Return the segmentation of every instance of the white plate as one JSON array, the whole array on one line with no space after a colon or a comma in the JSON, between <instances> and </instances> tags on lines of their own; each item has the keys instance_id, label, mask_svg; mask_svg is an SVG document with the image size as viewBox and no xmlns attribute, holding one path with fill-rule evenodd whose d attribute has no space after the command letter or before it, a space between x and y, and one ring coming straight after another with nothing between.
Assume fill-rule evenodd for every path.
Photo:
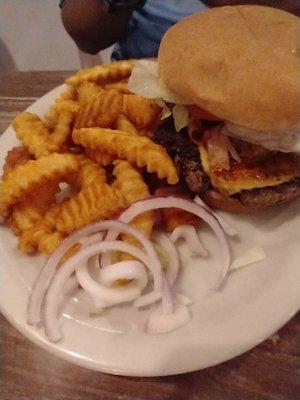
<instances>
[{"instance_id":1,"label":"white plate","mask_svg":"<svg viewBox=\"0 0 300 400\"><path fill-rule=\"evenodd\" d=\"M182 269L178 286L181 292L191 298L194 302L191 308L192 318L188 325L169 334L149 336L143 332L143 326L149 310L137 311L128 306L113 309L108 315L96 318L89 318L90 306L86 298L79 295L67 304L62 321L65 339L57 344L52 344L47 341L42 330L26 325L26 307L30 288L43 262L43 256L28 257L17 250L17 241L8 228L1 227L0 246L1 263L0 290L2 312L14 326L28 338L46 350L78 365L110 373L135 376L159 376L182 373L205 368L230 359L252 348L283 326L297 311L300 305L300 270L299 266L300 248L300 201L295 202L257 216L224 216L239 231L240 239L232 242L233 254L239 254L256 244L262 245L268 258L256 264L231 273L221 291L216 293L210 290L218 269L218 250L216 242L208 229L203 229L202 238L214 256L207 261L190 260L185 248L181 249L185 261ZM62 89L62 85L46 95L28 109L42 115ZM8 149L17 143L11 126L1 137L1 166Z\"/></svg>"}]
</instances>

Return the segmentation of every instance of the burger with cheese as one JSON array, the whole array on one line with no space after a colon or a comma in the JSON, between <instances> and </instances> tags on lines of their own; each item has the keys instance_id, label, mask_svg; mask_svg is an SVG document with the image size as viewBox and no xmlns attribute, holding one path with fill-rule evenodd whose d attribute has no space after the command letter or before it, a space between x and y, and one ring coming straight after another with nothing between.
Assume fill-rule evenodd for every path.
<instances>
[{"instance_id":1,"label":"burger with cheese","mask_svg":"<svg viewBox=\"0 0 300 400\"><path fill-rule=\"evenodd\" d=\"M176 131L172 117L163 120L152 139L164 146L175 162L181 176L191 191L198 193L210 205L224 210L236 212L256 212L296 198L300 195L300 22L299 18L287 12L275 8L249 5L217 8L185 18L167 31L161 42L157 63L158 84L179 99L187 119L186 126ZM174 104L165 96L166 104L174 109Z\"/></svg>"}]
</instances>

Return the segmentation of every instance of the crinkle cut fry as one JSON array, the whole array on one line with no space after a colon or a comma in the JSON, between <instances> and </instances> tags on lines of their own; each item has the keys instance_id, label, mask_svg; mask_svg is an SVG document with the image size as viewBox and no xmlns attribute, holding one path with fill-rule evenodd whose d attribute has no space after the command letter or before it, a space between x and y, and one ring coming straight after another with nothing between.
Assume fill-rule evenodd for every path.
<instances>
[{"instance_id":1,"label":"crinkle cut fry","mask_svg":"<svg viewBox=\"0 0 300 400\"><path fill-rule=\"evenodd\" d=\"M38 223L50 207L50 206L56 202L56 194L59 190L59 184L56 182L50 182L44 187L42 186L31 192L26 196L24 197L23 201L14 205L13 208L10 223L13 231L16 235L20 235L27 230L31 228Z\"/></svg>"},{"instance_id":2,"label":"crinkle cut fry","mask_svg":"<svg viewBox=\"0 0 300 400\"><path fill-rule=\"evenodd\" d=\"M150 195L149 189L147 185L144 181L141 175L131 164L126 161L121 160L117 160L113 163L115 167L113 173L116 179L111 186L115 188L121 192L124 196L128 205L145 198ZM148 237L150 237L152 233L154 222L154 212L149 211L142 214L135 218L131 223L131 225L138 229ZM128 235L122 235L122 240L139 247L141 246L140 242ZM134 258L127 254L121 254L118 258L122 260L131 259Z\"/></svg>"},{"instance_id":3,"label":"crinkle cut fry","mask_svg":"<svg viewBox=\"0 0 300 400\"><path fill-rule=\"evenodd\" d=\"M88 104L95 98L99 96L103 91L103 87L100 86L93 82L85 81L77 88L78 97L78 101L80 105L80 106Z\"/></svg>"},{"instance_id":4,"label":"crinkle cut fry","mask_svg":"<svg viewBox=\"0 0 300 400\"><path fill-rule=\"evenodd\" d=\"M202 220L195 215L183 210L170 207L172 208L166 208L161 210L160 213L162 218L162 222L164 227L167 232L171 232L177 227L181 225L191 225L197 228L201 226ZM160 187L155 190L155 195L160 196L178 196L186 198L190 198L187 195L187 189L179 184L174 186L170 186Z\"/></svg>"},{"instance_id":5,"label":"crinkle cut fry","mask_svg":"<svg viewBox=\"0 0 300 400\"><path fill-rule=\"evenodd\" d=\"M53 143L62 151L67 143L68 139L70 139L72 130L72 127L74 119L74 113L72 112L68 112L64 113L61 113L58 115L56 124L53 131L50 136L50 139L52 143Z\"/></svg>"},{"instance_id":6,"label":"crinkle cut fry","mask_svg":"<svg viewBox=\"0 0 300 400\"><path fill-rule=\"evenodd\" d=\"M167 178L168 184L176 184L179 180L176 168L173 162L164 149L159 145L151 141L151 139L144 137L135 135L127 134L122 131L108 129L94 128L83 128L78 130L74 130L72 136L75 144L79 144L86 148L94 150L97 149L103 152L116 155L121 159L125 159L129 162L135 164L139 167L146 167L148 172L151 173L155 172L161 180L162 179Z\"/></svg>"},{"instance_id":7,"label":"crinkle cut fry","mask_svg":"<svg viewBox=\"0 0 300 400\"><path fill-rule=\"evenodd\" d=\"M51 141L50 133L48 129L37 115L28 112L24 112L18 115L17 115L12 125L16 133L17 138L19 139L32 155L33 155L37 158L50 153L57 152L59 149L55 143Z\"/></svg>"},{"instance_id":8,"label":"crinkle cut fry","mask_svg":"<svg viewBox=\"0 0 300 400\"><path fill-rule=\"evenodd\" d=\"M160 120L162 112L162 108L158 107L152 100L139 96L135 94L123 94L123 103L124 105L123 112L126 116L138 129L142 129L153 128Z\"/></svg>"},{"instance_id":9,"label":"crinkle cut fry","mask_svg":"<svg viewBox=\"0 0 300 400\"><path fill-rule=\"evenodd\" d=\"M102 152L96 149L86 149L85 154L86 152L87 157L94 161L100 165L105 167L111 165L116 158L114 155Z\"/></svg>"},{"instance_id":10,"label":"crinkle cut fry","mask_svg":"<svg viewBox=\"0 0 300 400\"><path fill-rule=\"evenodd\" d=\"M104 90L97 96L93 97L89 103L81 105L76 116L74 127L76 128L87 127L109 127L113 125L116 120L123 109L123 100L122 95L115 90L111 89L112 90Z\"/></svg>"},{"instance_id":11,"label":"crinkle cut fry","mask_svg":"<svg viewBox=\"0 0 300 400\"><path fill-rule=\"evenodd\" d=\"M17 146L8 151L6 156L5 158L5 162L3 166L3 174L1 178L1 179L5 179L6 176L19 165L23 165L24 164L31 159L31 156L29 152L26 148L21 146Z\"/></svg>"},{"instance_id":12,"label":"crinkle cut fry","mask_svg":"<svg viewBox=\"0 0 300 400\"><path fill-rule=\"evenodd\" d=\"M46 215L45 217L50 224L54 225L56 229L60 232L67 234L85 225L98 220L114 218L126 205L126 201L123 195L106 183L101 184L93 184L84 188L77 194L70 199L63 202L57 206L52 216Z\"/></svg>"},{"instance_id":13,"label":"crinkle cut fry","mask_svg":"<svg viewBox=\"0 0 300 400\"><path fill-rule=\"evenodd\" d=\"M58 116L62 113L71 113L74 115L76 114L79 108L79 104L77 101L69 99L58 99L52 104L47 112L44 116L43 120L45 125L47 126L50 131L54 131L58 118Z\"/></svg>"},{"instance_id":14,"label":"crinkle cut fry","mask_svg":"<svg viewBox=\"0 0 300 400\"><path fill-rule=\"evenodd\" d=\"M44 221L45 220L40 220L39 222L30 228L23 232L19 239L18 248L23 252L30 254L34 253L38 250L46 254L51 254L61 243L65 237L62 233L50 229Z\"/></svg>"},{"instance_id":15,"label":"crinkle cut fry","mask_svg":"<svg viewBox=\"0 0 300 400\"><path fill-rule=\"evenodd\" d=\"M73 185L77 189L79 190L92 184L98 183L99 184L106 183L106 170L102 166L88 158L80 155L78 158L79 166L78 173L71 176L71 179L69 179L69 183Z\"/></svg>"},{"instance_id":16,"label":"crinkle cut fry","mask_svg":"<svg viewBox=\"0 0 300 400\"><path fill-rule=\"evenodd\" d=\"M115 126L117 130L120 130L128 133L137 134L139 133L135 126L134 125L124 114L120 114L117 119L116 122Z\"/></svg>"},{"instance_id":17,"label":"crinkle cut fry","mask_svg":"<svg viewBox=\"0 0 300 400\"><path fill-rule=\"evenodd\" d=\"M77 157L71 154L62 154L52 153L52 154L42 157L37 160L29 160L26 164L18 166L18 167L7 175L0 185L0 216L5 219L10 213L11 206L22 200L29 193L37 188L50 182L55 182L66 181L70 175L76 173L79 165Z\"/></svg>"},{"instance_id":18,"label":"crinkle cut fry","mask_svg":"<svg viewBox=\"0 0 300 400\"><path fill-rule=\"evenodd\" d=\"M69 85L77 87L81 85L85 81L95 82L100 84L104 84L108 83L112 81L121 80L127 78L131 75L132 69L135 62L134 60L122 60L100 65L99 65L86 69L80 71L75 74L67 79L66 82Z\"/></svg>"}]
</instances>

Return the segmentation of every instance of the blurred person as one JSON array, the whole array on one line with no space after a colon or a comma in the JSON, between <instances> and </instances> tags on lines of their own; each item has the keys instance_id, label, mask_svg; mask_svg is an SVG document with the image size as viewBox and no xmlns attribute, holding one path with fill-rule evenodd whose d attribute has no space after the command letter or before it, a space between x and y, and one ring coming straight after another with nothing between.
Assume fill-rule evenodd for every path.
<instances>
[{"instance_id":1,"label":"blurred person","mask_svg":"<svg viewBox=\"0 0 300 400\"><path fill-rule=\"evenodd\" d=\"M60 4L63 25L80 50L82 64L92 64L92 58L83 53L94 54L115 44L111 55L112 60L128 59L132 58L137 59L157 56L160 41L165 31L178 21L187 16L205 10L209 7L244 4L256 4L281 8L299 15L300 7L299 1L291 0L207 0L201 1L197 0L63 0Z\"/></svg>"}]
</instances>

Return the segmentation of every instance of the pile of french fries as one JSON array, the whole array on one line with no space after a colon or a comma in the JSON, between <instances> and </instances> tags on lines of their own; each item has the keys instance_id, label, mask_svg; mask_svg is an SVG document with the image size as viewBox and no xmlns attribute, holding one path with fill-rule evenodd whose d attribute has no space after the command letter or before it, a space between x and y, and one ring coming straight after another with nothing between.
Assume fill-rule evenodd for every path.
<instances>
[{"instance_id":1,"label":"pile of french fries","mask_svg":"<svg viewBox=\"0 0 300 400\"><path fill-rule=\"evenodd\" d=\"M147 184L147 175L156 174L160 183L160 191L170 193L170 187L177 184L179 180L174 163L162 147L151 140L154 131L161 121L162 109L154 102L129 92L127 86L128 79L134 65L134 61L119 61L80 71L66 80L66 90L56 99L42 119L33 113L25 112L18 115L13 122L14 131L22 145L9 151L7 155L0 187L0 216L3 222L9 224L14 233L19 237L19 249L27 253L42 252L50 255L71 232L94 221L113 218L129 205L154 193L156 188L150 190ZM132 223L150 238L156 217L153 212L147 212L136 218ZM186 221L187 216L173 211L162 214L168 230ZM59 201L63 182L73 189L71 194ZM132 238L124 236L124 240L133 242ZM193 220L194 225L200 222Z\"/></svg>"}]
</instances>

